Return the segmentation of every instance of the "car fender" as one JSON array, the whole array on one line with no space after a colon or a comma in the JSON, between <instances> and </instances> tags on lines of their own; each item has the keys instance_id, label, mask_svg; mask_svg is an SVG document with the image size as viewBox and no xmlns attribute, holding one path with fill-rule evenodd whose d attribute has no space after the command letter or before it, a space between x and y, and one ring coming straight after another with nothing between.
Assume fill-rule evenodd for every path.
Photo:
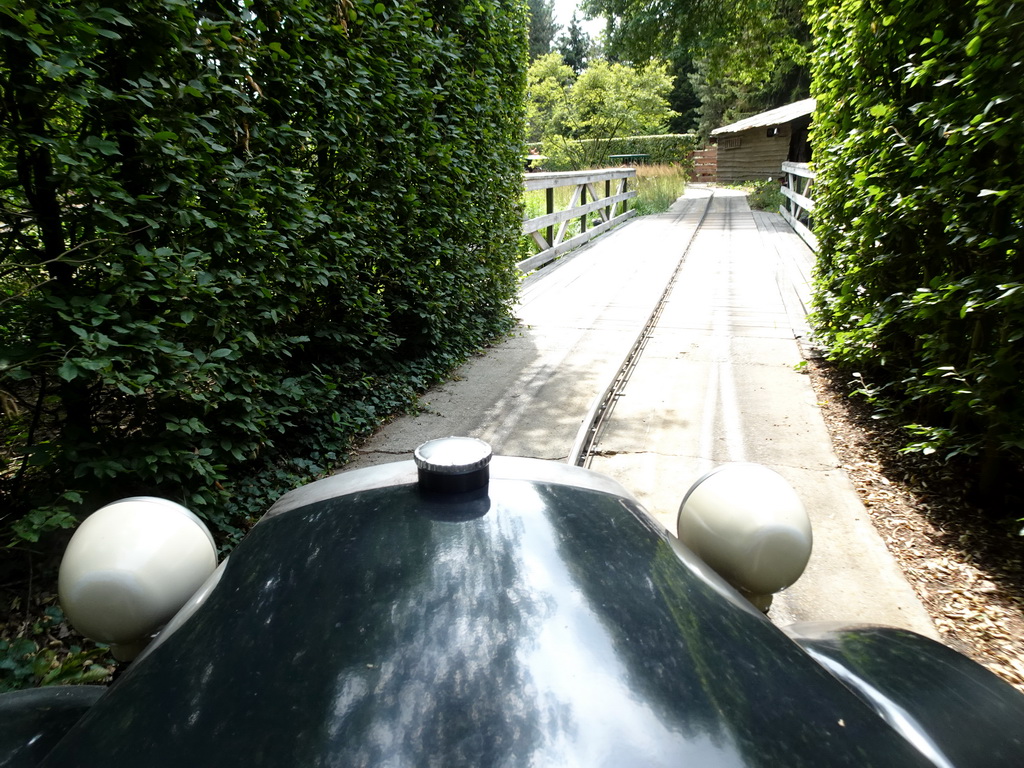
<instances>
[{"instance_id":1,"label":"car fender","mask_svg":"<svg viewBox=\"0 0 1024 768\"><path fill-rule=\"evenodd\" d=\"M0 765L11 768L35 766L60 739L91 707L107 690L102 686L51 686L10 692L0 695Z\"/></svg>"},{"instance_id":2,"label":"car fender","mask_svg":"<svg viewBox=\"0 0 1024 768\"><path fill-rule=\"evenodd\" d=\"M783 630L820 664L862 698L867 704L936 765L945 768L964 766L1019 766L1024 758L1024 734L1019 727L1024 720L1024 700L1015 689L981 665L938 642L908 630L878 626L829 623L797 623Z\"/></svg>"}]
</instances>

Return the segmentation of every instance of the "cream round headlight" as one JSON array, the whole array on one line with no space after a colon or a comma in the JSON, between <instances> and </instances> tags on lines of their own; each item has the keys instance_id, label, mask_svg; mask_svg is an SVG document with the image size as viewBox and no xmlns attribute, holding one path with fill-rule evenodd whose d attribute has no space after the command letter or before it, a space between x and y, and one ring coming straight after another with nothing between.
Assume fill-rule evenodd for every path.
<instances>
[{"instance_id":1,"label":"cream round headlight","mask_svg":"<svg viewBox=\"0 0 1024 768\"><path fill-rule=\"evenodd\" d=\"M151 497L134 497L115 502L96 511L79 526L72 538L61 562L58 588L61 604L71 624L86 637L112 645L116 656L129 658L184 605L216 568L217 558L213 538L201 520L183 506L168 500Z\"/></svg>"},{"instance_id":2,"label":"cream round headlight","mask_svg":"<svg viewBox=\"0 0 1024 768\"><path fill-rule=\"evenodd\" d=\"M794 583L804 571L811 554L812 536L809 518L798 496L785 479L767 467L749 463L722 465L702 477L689 490L680 507L677 524L678 538L728 582L749 597L768 596Z\"/></svg>"}]
</instances>

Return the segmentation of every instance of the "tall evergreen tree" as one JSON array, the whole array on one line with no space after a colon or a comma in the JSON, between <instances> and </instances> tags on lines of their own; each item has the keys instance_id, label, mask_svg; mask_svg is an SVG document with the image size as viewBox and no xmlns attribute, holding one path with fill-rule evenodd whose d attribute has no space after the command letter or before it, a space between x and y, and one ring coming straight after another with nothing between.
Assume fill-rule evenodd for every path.
<instances>
[{"instance_id":1,"label":"tall evergreen tree","mask_svg":"<svg viewBox=\"0 0 1024 768\"><path fill-rule=\"evenodd\" d=\"M691 78L697 69L690 55L682 54L669 62L669 73L674 79L674 84L668 98L670 106L677 114L669 121L668 130L673 133L687 133L695 130L698 124L701 99Z\"/></svg>"},{"instance_id":2,"label":"tall evergreen tree","mask_svg":"<svg viewBox=\"0 0 1024 768\"><path fill-rule=\"evenodd\" d=\"M563 34L558 41L557 47L567 65L579 74L586 68L592 42L589 36L580 27L576 13L574 13L569 26L567 34Z\"/></svg>"},{"instance_id":3,"label":"tall evergreen tree","mask_svg":"<svg viewBox=\"0 0 1024 768\"><path fill-rule=\"evenodd\" d=\"M528 0L529 20L529 52L530 60L533 61L551 51L553 40L561 26L555 22L553 0Z\"/></svg>"}]
</instances>

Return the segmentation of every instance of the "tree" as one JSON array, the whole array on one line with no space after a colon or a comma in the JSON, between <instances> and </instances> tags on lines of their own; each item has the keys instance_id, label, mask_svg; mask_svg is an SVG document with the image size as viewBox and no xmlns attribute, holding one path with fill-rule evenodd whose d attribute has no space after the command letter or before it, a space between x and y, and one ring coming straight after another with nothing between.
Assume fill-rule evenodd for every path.
<instances>
[{"instance_id":1,"label":"tree","mask_svg":"<svg viewBox=\"0 0 1024 768\"><path fill-rule=\"evenodd\" d=\"M545 136L565 133L568 129L569 99L568 95L576 76L572 69L566 65L561 55L557 53L550 53L535 60L529 68L527 78L527 142L541 142Z\"/></svg>"},{"instance_id":2,"label":"tree","mask_svg":"<svg viewBox=\"0 0 1024 768\"><path fill-rule=\"evenodd\" d=\"M530 23L529 30L529 56L531 62L550 52L553 40L560 27L554 20L553 0L529 0L528 5Z\"/></svg>"},{"instance_id":3,"label":"tree","mask_svg":"<svg viewBox=\"0 0 1024 768\"><path fill-rule=\"evenodd\" d=\"M673 86L668 98L670 106L677 114L670 120L668 128L673 133L688 133L694 131L697 126L701 104L701 100L692 77L695 73L695 65L690 56L681 56L672 60L669 65L669 73L674 79Z\"/></svg>"},{"instance_id":4,"label":"tree","mask_svg":"<svg viewBox=\"0 0 1024 768\"><path fill-rule=\"evenodd\" d=\"M586 67L592 44L590 37L580 28L576 13L574 13L568 29L568 33L561 36L557 45L558 49L566 63L578 74L582 73Z\"/></svg>"},{"instance_id":5,"label":"tree","mask_svg":"<svg viewBox=\"0 0 1024 768\"><path fill-rule=\"evenodd\" d=\"M667 0L663 3L652 4L636 0L585 0L587 12L602 15L609 19L609 47L611 55L639 63L655 56L671 60L675 70L691 70L693 87L701 101L700 128L705 134L717 125L809 96L808 66L810 42L809 29L803 18L804 0L740 0L730 3L721 3L710 0Z\"/></svg>"},{"instance_id":6,"label":"tree","mask_svg":"<svg viewBox=\"0 0 1024 768\"><path fill-rule=\"evenodd\" d=\"M673 114L666 99L673 85L665 64L652 64L639 71L626 65L597 61L579 75L571 91L577 135L588 138L607 138L663 132Z\"/></svg>"},{"instance_id":7,"label":"tree","mask_svg":"<svg viewBox=\"0 0 1024 768\"><path fill-rule=\"evenodd\" d=\"M662 132L675 114L667 103L673 81L665 64L656 63L639 70L622 64L597 61L577 76L558 54L550 54L535 61L528 72L527 123L530 140L544 140L546 153L565 156L574 167L587 167L605 160L607 142L618 137Z\"/></svg>"},{"instance_id":8,"label":"tree","mask_svg":"<svg viewBox=\"0 0 1024 768\"><path fill-rule=\"evenodd\" d=\"M656 50L667 57L677 51L699 52L715 41L727 41L735 38L737 31L747 26L762 24L777 4L789 0L739 0L724 3L719 0L665 0L654 4L646 0L583 0L583 8L589 17L602 16L608 20L609 44L619 54L631 57L636 61L645 60Z\"/></svg>"},{"instance_id":9,"label":"tree","mask_svg":"<svg viewBox=\"0 0 1024 768\"><path fill-rule=\"evenodd\" d=\"M695 62L694 88L701 98L699 132L706 137L714 128L809 96L809 29L802 18L803 0L780 0L775 3L774 14L757 25L737 28L729 45L714 43L705 46Z\"/></svg>"}]
</instances>

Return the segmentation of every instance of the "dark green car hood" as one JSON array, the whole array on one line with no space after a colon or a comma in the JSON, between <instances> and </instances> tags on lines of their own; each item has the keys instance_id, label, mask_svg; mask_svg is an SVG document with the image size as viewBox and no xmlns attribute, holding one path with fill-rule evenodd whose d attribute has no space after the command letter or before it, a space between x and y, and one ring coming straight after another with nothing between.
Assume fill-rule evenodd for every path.
<instances>
[{"instance_id":1,"label":"dark green car hood","mask_svg":"<svg viewBox=\"0 0 1024 768\"><path fill-rule=\"evenodd\" d=\"M931 765L860 700L708 571L628 498L598 488L498 477L483 494L444 499L423 496L413 484L359 490L342 496L315 494L258 524L231 556L210 596L177 631L130 668L50 754L46 766L593 766L857 766Z\"/></svg>"}]
</instances>

